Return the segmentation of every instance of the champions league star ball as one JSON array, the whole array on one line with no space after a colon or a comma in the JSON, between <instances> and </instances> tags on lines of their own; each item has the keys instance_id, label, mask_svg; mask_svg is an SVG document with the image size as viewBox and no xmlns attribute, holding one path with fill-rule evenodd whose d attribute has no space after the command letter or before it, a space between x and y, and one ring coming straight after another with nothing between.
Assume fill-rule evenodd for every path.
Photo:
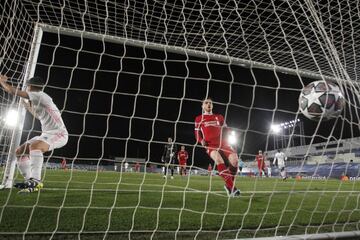
<instances>
[{"instance_id":1,"label":"champions league star ball","mask_svg":"<svg viewBox=\"0 0 360 240\"><path fill-rule=\"evenodd\" d=\"M304 87L301 92L299 98L299 108L303 115L312 120L327 120L338 117L341 113L345 105L345 101L344 96L341 91L338 85L332 82L320 80L311 83Z\"/></svg>"}]
</instances>

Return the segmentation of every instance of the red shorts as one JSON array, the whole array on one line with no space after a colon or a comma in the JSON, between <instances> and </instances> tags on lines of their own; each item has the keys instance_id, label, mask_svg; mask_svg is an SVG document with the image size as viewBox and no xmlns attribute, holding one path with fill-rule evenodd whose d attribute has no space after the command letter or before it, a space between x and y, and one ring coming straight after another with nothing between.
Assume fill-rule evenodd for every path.
<instances>
[{"instance_id":1,"label":"red shorts","mask_svg":"<svg viewBox=\"0 0 360 240\"><path fill-rule=\"evenodd\" d=\"M206 147L207 151L206 151L209 156L211 156L211 152L215 150L216 150L223 153L226 157L227 158L229 158L229 155L234 154L236 154L236 152L225 142L220 145L219 143L214 144L212 143L208 143L208 145Z\"/></svg>"},{"instance_id":2,"label":"red shorts","mask_svg":"<svg viewBox=\"0 0 360 240\"><path fill-rule=\"evenodd\" d=\"M258 169L263 169L265 167L265 163L263 162L258 162Z\"/></svg>"},{"instance_id":3,"label":"red shorts","mask_svg":"<svg viewBox=\"0 0 360 240\"><path fill-rule=\"evenodd\" d=\"M180 167L186 167L186 161L180 161L179 163Z\"/></svg>"}]
</instances>

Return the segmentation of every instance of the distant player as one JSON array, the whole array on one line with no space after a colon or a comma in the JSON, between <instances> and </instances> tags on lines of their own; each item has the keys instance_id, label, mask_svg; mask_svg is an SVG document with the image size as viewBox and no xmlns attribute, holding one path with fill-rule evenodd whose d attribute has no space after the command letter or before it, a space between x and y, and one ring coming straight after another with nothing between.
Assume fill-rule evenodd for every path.
<instances>
[{"instance_id":1,"label":"distant player","mask_svg":"<svg viewBox=\"0 0 360 240\"><path fill-rule=\"evenodd\" d=\"M175 144L172 139L172 138L169 137L168 139L168 143L164 146L164 150L162 158L162 162L164 163L164 173L163 177L166 178L168 170L170 169L171 173L171 179L173 179L174 169L174 163L175 153L177 152L177 148Z\"/></svg>"},{"instance_id":2,"label":"distant player","mask_svg":"<svg viewBox=\"0 0 360 240\"><path fill-rule=\"evenodd\" d=\"M276 165L278 168L280 172L280 174L283 180L286 180L287 176L286 177L285 162L287 159L286 155L279 149L278 148L278 152L275 155L273 162L273 165Z\"/></svg>"},{"instance_id":3,"label":"distant player","mask_svg":"<svg viewBox=\"0 0 360 240\"><path fill-rule=\"evenodd\" d=\"M186 168L188 156L188 152L185 150L185 146L181 146L181 150L178 152L177 157L179 163L180 171L180 175L183 176L183 175L186 176Z\"/></svg>"},{"instance_id":4,"label":"distant player","mask_svg":"<svg viewBox=\"0 0 360 240\"><path fill-rule=\"evenodd\" d=\"M136 162L134 168L135 173L136 172L140 172L140 167L141 167L139 162Z\"/></svg>"},{"instance_id":5,"label":"distant player","mask_svg":"<svg viewBox=\"0 0 360 240\"><path fill-rule=\"evenodd\" d=\"M208 168L208 175L211 176L212 174L212 167L211 163L209 163Z\"/></svg>"},{"instance_id":6,"label":"distant player","mask_svg":"<svg viewBox=\"0 0 360 240\"><path fill-rule=\"evenodd\" d=\"M64 169L62 170L67 171L67 163L65 158L63 158L61 162L61 169Z\"/></svg>"},{"instance_id":7,"label":"distant player","mask_svg":"<svg viewBox=\"0 0 360 240\"><path fill-rule=\"evenodd\" d=\"M20 97L27 101L22 101L26 108L33 116L39 120L41 124L42 134L27 141L16 149L16 154L18 158L17 164L20 171L25 180L23 183L14 184L16 185L14 186L22 189L19 193L28 193L38 191L43 185L41 181L41 174L44 157L43 158L43 153L50 151L54 149L63 147L68 142L68 133L63 121L59 110L52 100L53 99L42 90L45 84L42 78L38 77L30 78L27 82L27 87L25 91L14 87L7 83L8 77L0 74L0 84L5 91L9 93Z\"/></svg>"},{"instance_id":8,"label":"distant player","mask_svg":"<svg viewBox=\"0 0 360 240\"><path fill-rule=\"evenodd\" d=\"M240 176L242 176L242 171L245 166L245 165L241 158L239 158L238 167L239 165L239 171L238 171Z\"/></svg>"},{"instance_id":9,"label":"distant player","mask_svg":"<svg viewBox=\"0 0 360 240\"><path fill-rule=\"evenodd\" d=\"M255 160L257 163L258 168L259 176L267 175L265 168L265 157L262 153L262 150L259 150Z\"/></svg>"},{"instance_id":10,"label":"distant player","mask_svg":"<svg viewBox=\"0 0 360 240\"><path fill-rule=\"evenodd\" d=\"M203 101L202 106L203 113L195 118L195 135L197 142L206 148L206 152L215 163L220 176L224 180L225 184L224 187L229 197L233 197L240 196L240 191L236 188L234 183L235 179L238 169L238 158L237 154L231 147L227 142L227 138L223 135L226 131L226 126L224 122L224 117L220 114L213 114L213 103L211 99L208 98ZM225 156L229 162L229 167L226 167L224 160L221 154Z\"/></svg>"},{"instance_id":11,"label":"distant player","mask_svg":"<svg viewBox=\"0 0 360 240\"><path fill-rule=\"evenodd\" d=\"M128 172L129 170L129 163L126 161L125 160L124 167L124 172Z\"/></svg>"}]
</instances>

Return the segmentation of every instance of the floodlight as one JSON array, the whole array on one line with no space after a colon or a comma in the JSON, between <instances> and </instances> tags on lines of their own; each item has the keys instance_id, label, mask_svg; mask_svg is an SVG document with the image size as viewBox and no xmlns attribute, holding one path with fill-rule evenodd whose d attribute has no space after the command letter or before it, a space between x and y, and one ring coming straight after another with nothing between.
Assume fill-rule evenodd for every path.
<instances>
[{"instance_id":1,"label":"floodlight","mask_svg":"<svg viewBox=\"0 0 360 240\"><path fill-rule=\"evenodd\" d=\"M5 116L4 121L6 126L12 128L16 127L16 126L18 122L18 111L14 109L9 109Z\"/></svg>"},{"instance_id":2,"label":"floodlight","mask_svg":"<svg viewBox=\"0 0 360 240\"><path fill-rule=\"evenodd\" d=\"M235 131L231 131L229 135L228 136L228 143L231 145L236 145L237 141L237 137Z\"/></svg>"},{"instance_id":3,"label":"floodlight","mask_svg":"<svg viewBox=\"0 0 360 240\"><path fill-rule=\"evenodd\" d=\"M270 127L271 131L276 134L278 134L281 130L281 129L280 125L274 124L273 123Z\"/></svg>"}]
</instances>

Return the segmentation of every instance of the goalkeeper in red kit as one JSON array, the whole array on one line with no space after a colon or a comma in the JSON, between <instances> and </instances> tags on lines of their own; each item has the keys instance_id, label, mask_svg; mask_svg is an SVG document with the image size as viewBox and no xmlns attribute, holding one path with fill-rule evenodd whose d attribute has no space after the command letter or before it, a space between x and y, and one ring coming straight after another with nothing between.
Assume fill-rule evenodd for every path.
<instances>
[{"instance_id":1,"label":"goalkeeper in red kit","mask_svg":"<svg viewBox=\"0 0 360 240\"><path fill-rule=\"evenodd\" d=\"M234 183L238 168L238 155L227 142L226 138L223 136L226 131L226 126L224 122L224 117L220 114L213 114L213 103L211 99L207 98L202 103L203 114L196 117L195 122L195 135L197 142L206 148L206 152L215 163L220 176L224 180L225 184L224 188L226 190L229 197L235 197L240 196L240 191L236 188ZM229 163L227 167L221 153L226 157Z\"/></svg>"}]
</instances>

